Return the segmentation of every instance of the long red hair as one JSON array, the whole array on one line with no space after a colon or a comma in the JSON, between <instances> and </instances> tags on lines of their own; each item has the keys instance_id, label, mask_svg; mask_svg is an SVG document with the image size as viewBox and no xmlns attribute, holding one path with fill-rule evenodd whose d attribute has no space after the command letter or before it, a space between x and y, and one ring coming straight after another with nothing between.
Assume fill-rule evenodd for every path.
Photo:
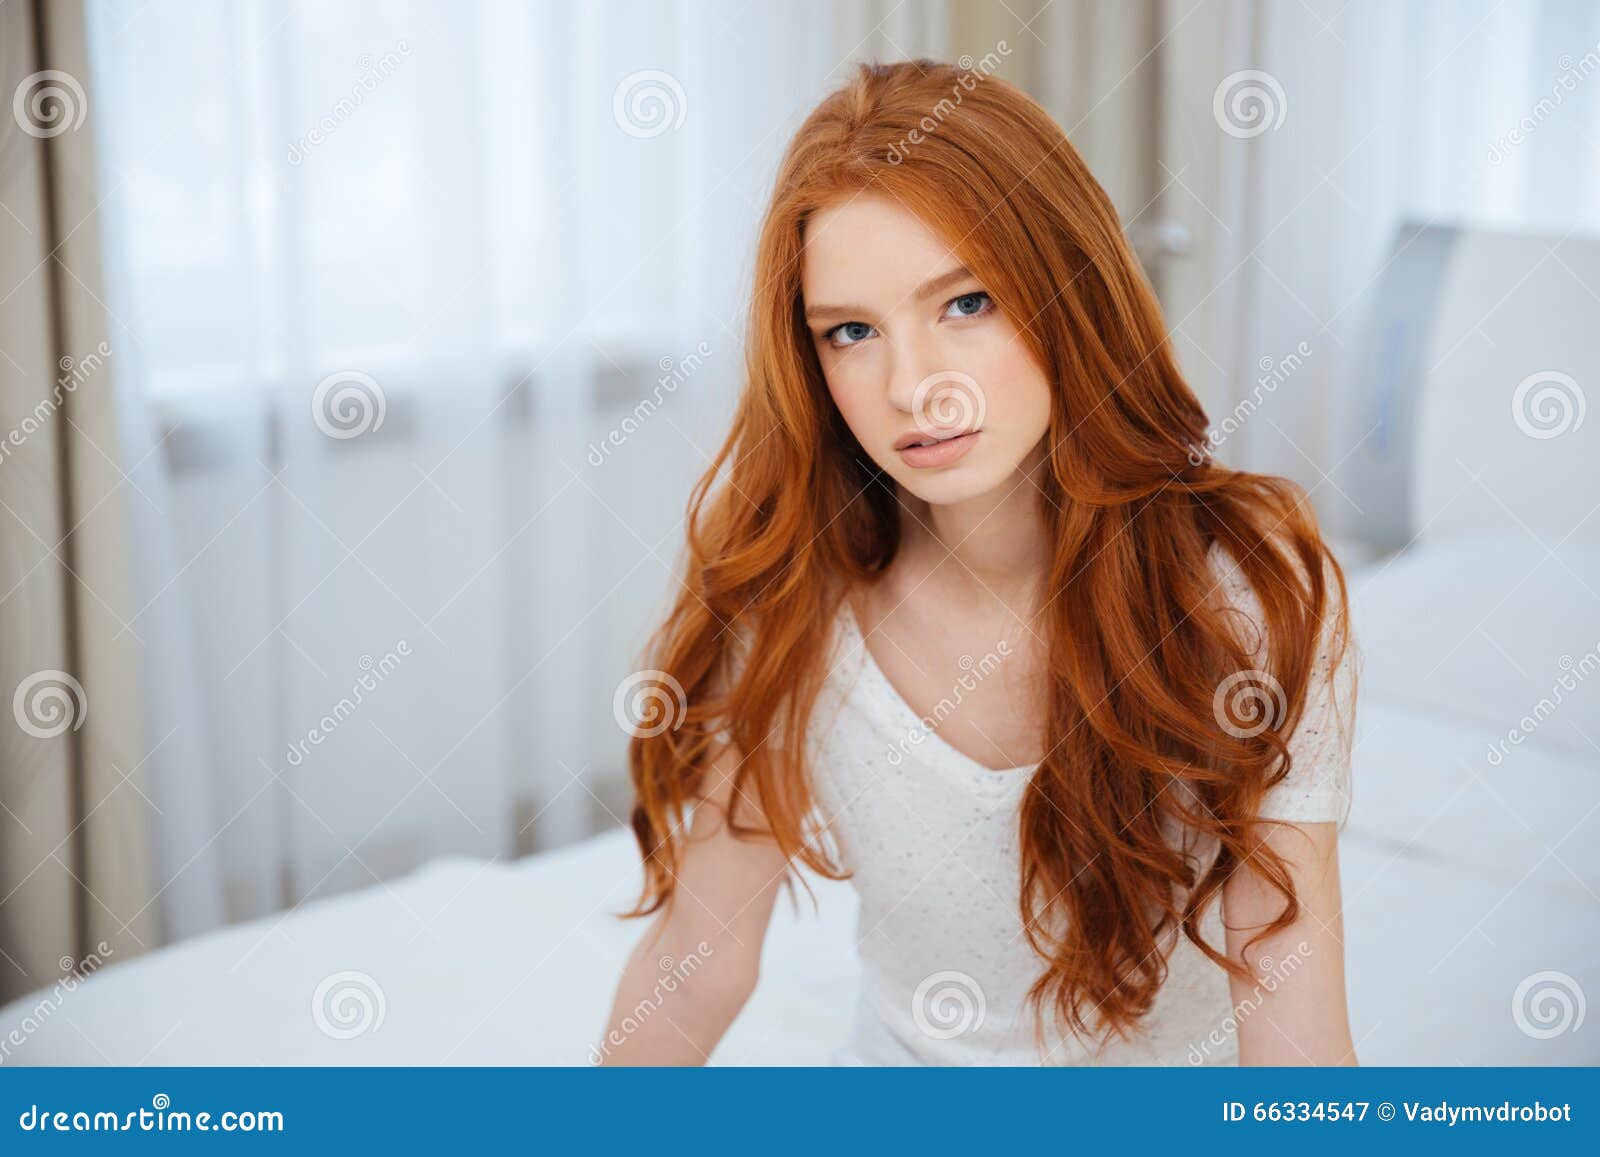
<instances>
[{"instance_id":1,"label":"long red hair","mask_svg":"<svg viewBox=\"0 0 1600 1157\"><path fill-rule=\"evenodd\" d=\"M746 379L728 437L688 500L686 563L672 610L650 644L649 665L681 684L686 708L672 726L637 730L627 753L636 796L631 822L645 862L644 895L629 916L647 915L672 900L687 820L724 727L743 756L734 787L760 802L769 829L728 821L739 838L772 838L789 857L832 879L846 876L813 823L804 736L825 671L827 631L846 584L871 583L896 556L901 521L893 484L873 463L834 408L802 317L800 270L805 222L818 208L867 189L895 197L939 233L1012 321L1056 388L1044 462L1035 479L1053 553L1040 632L1048 641L1046 751L1020 805L1021 917L1041 970L1029 996L1037 1015L1081 1031L1127 1034L1154 1003L1178 928L1218 965L1248 980L1248 970L1202 938L1199 921L1233 870L1246 861L1285 899L1281 915L1261 936L1292 924L1299 909L1284 859L1251 838L1263 795L1289 772L1288 738L1302 713L1324 623L1332 613L1343 651L1345 576L1323 541L1303 491L1284 479L1228 469L1209 458L1207 416L1175 364L1158 303L1125 239L1113 205L1056 123L1026 94L993 76L925 60L866 65L811 113L786 150L760 232L745 354ZM1268 729L1223 727L1213 695L1231 673L1264 668L1284 707ZM1207 554L1220 542L1260 600L1269 650L1263 664L1255 637L1217 597ZM1163 827L1175 821L1216 842L1209 865L1172 843Z\"/></svg>"}]
</instances>

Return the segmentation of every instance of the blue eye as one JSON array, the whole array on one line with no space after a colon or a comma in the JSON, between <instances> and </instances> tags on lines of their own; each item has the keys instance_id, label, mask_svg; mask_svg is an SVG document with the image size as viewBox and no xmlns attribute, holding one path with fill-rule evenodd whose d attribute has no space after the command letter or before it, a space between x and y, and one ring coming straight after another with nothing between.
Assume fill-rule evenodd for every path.
<instances>
[{"instance_id":1,"label":"blue eye","mask_svg":"<svg viewBox=\"0 0 1600 1157\"><path fill-rule=\"evenodd\" d=\"M971 317L978 316L987 311L991 304L990 294L980 291L953 298L947 307L946 317Z\"/></svg>"},{"instance_id":2,"label":"blue eye","mask_svg":"<svg viewBox=\"0 0 1600 1157\"><path fill-rule=\"evenodd\" d=\"M951 319L959 319L983 316L994 309L990 295L984 291L977 291L956 297L948 302L943 317ZM852 321L840 324L826 331L822 337L836 348L844 348L860 343L875 334L873 327L865 323Z\"/></svg>"},{"instance_id":3,"label":"blue eye","mask_svg":"<svg viewBox=\"0 0 1600 1157\"><path fill-rule=\"evenodd\" d=\"M873 328L865 323L857 322L848 322L832 328L823 336L836 346L841 347L857 344L871 334Z\"/></svg>"}]
</instances>

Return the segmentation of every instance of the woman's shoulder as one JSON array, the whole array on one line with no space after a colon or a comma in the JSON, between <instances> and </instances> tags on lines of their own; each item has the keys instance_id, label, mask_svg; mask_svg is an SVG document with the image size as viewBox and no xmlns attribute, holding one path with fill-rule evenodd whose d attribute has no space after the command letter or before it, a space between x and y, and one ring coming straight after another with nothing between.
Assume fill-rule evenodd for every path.
<instances>
[{"instance_id":1,"label":"woman's shoulder","mask_svg":"<svg viewBox=\"0 0 1600 1157\"><path fill-rule=\"evenodd\" d=\"M860 631L850 601L842 596L825 599L821 610L810 628L819 633L823 643L822 660L830 676L824 682L835 682L834 678L859 648ZM762 645L760 633L753 616L746 615L729 620L724 629L726 639L723 674L713 685L719 690L732 688L738 685L748 664Z\"/></svg>"},{"instance_id":2,"label":"woman's shoulder","mask_svg":"<svg viewBox=\"0 0 1600 1157\"><path fill-rule=\"evenodd\" d=\"M1260 811L1264 817L1304 822L1330 820L1343 824L1348 817L1351 793L1351 763L1360 654L1348 622L1348 606L1332 555L1323 551L1323 607L1296 725L1287 740L1292 762L1289 777L1269 791ZM1218 542L1210 553L1217 586L1241 620L1242 642L1252 656L1252 669L1230 674L1218 685L1214 702L1218 717L1254 732L1277 723L1289 706L1284 688L1270 668L1266 619L1260 598L1239 560ZM1293 550L1284 551L1293 564L1297 598L1308 594L1307 571Z\"/></svg>"},{"instance_id":3,"label":"woman's shoulder","mask_svg":"<svg viewBox=\"0 0 1600 1157\"><path fill-rule=\"evenodd\" d=\"M1240 612L1260 631L1265 631L1265 614L1261 597L1242 559L1220 540L1214 540L1209 548L1208 563L1211 574L1211 587L1230 609ZM1341 571L1332 553L1325 546L1320 548L1321 587L1323 592L1322 625L1325 634L1340 633L1347 610ZM1309 580L1309 571L1287 536L1277 535L1272 540L1275 553L1288 562L1292 574L1287 581L1279 580L1292 601L1303 603L1311 598L1313 585Z\"/></svg>"}]
</instances>

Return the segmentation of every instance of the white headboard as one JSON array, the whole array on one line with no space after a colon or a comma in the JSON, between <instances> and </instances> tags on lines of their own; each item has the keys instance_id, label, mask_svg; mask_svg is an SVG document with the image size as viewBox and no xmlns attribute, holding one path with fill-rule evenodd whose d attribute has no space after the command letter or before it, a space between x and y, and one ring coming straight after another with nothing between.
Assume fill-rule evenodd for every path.
<instances>
[{"instance_id":1,"label":"white headboard","mask_svg":"<svg viewBox=\"0 0 1600 1157\"><path fill-rule=\"evenodd\" d=\"M1339 483L1367 513L1346 533L1381 546L1399 547L1418 539L1528 528L1552 546L1569 534L1600 542L1600 513L1587 517L1600 500L1600 414L1588 414L1591 402L1600 408L1600 240L1437 226L1405 226L1399 231L1391 258L1381 278L1363 357L1364 370L1342 408L1342 446L1358 446L1341 465Z\"/></svg>"}]
</instances>

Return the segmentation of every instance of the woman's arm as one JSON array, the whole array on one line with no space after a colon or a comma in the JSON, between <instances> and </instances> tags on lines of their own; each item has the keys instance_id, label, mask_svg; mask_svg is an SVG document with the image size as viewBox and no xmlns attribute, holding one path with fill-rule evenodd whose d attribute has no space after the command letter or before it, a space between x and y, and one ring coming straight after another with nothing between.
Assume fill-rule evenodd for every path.
<instances>
[{"instance_id":1,"label":"woman's arm","mask_svg":"<svg viewBox=\"0 0 1600 1157\"><path fill-rule=\"evenodd\" d=\"M1344 963L1342 909L1337 852L1337 826L1333 821L1295 824L1262 824L1258 840L1283 856L1292 876L1300 906L1299 918L1286 929L1258 940L1243 957L1244 944L1282 912L1283 898L1246 864L1240 866L1224 886L1223 903L1227 954L1249 966L1255 983L1230 977L1241 1065L1356 1065L1348 1020Z\"/></svg>"},{"instance_id":2,"label":"woman's arm","mask_svg":"<svg viewBox=\"0 0 1600 1157\"><path fill-rule=\"evenodd\" d=\"M743 757L729 745L711 761L702 800L695 806L674 897L641 938L624 968L604 1037L596 1049L598 1063L628 1065L703 1065L754 989L758 978L761 949L779 888L787 872L787 861L771 838L738 839L730 834L725 820L733 793L732 777ZM768 827L756 801L742 791L736 815L741 824Z\"/></svg>"}]
</instances>

